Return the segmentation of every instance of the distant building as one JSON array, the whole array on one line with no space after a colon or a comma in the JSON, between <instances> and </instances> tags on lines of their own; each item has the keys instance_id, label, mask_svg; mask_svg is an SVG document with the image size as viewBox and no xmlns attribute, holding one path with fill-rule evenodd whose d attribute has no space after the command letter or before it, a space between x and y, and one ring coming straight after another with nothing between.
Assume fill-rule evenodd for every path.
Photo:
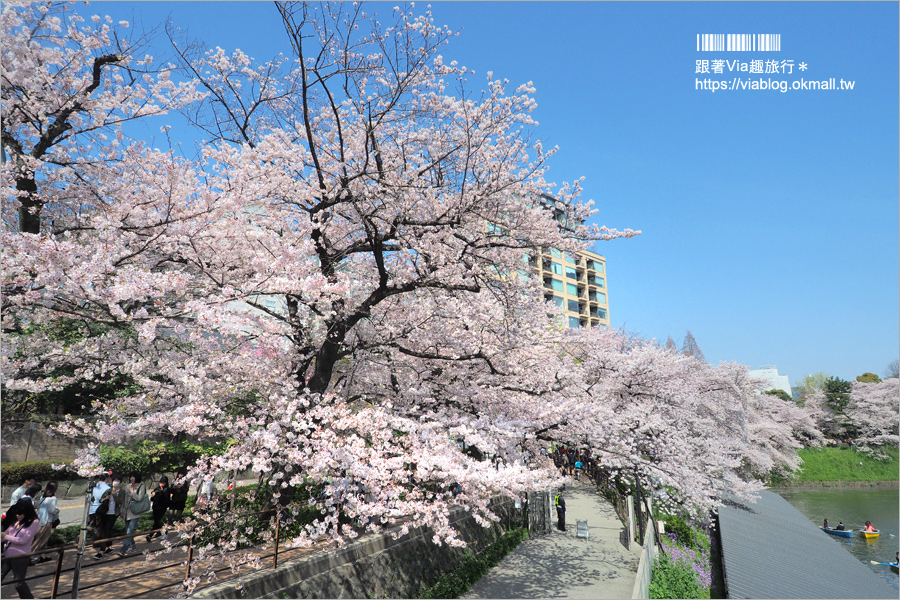
<instances>
[{"instance_id":1,"label":"distant building","mask_svg":"<svg viewBox=\"0 0 900 600\"><path fill-rule=\"evenodd\" d=\"M530 257L529 264L534 274L542 279L546 301L552 302L563 311L568 327L573 328L583 327L608 328L610 323L609 314L609 304L606 274L606 262L603 256L587 251L583 251L573 255L553 248L544 248L540 253Z\"/></svg>"},{"instance_id":2,"label":"distant building","mask_svg":"<svg viewBox=\"0 0 900 600\"><path fill-rule=\"evenodd\" d=\"M766 380L769 384L763 391L771 389L779 389L784 391L788 396L792 396L791 386L787 375L780 375L775 366L763 366L758 369L750 370L748 374L752 377Z\"/></svg>"},{"instance_id":3,"label":"distant building","mask_svg":"<svg viewBox=\"0 0 900 600\"><path fill-rule=\"evenodd\" d=\"M562 309L566 324L569 328L588 327L608 329L610 324L606 266L606 259L602 256L586 250L573 254L554 248L540 248L538 252L529 256L528 260L532 275L542 280L545 299ZM569 221L568 213L560 205L559 201L548 195L542 195L538 201L552 211L560 229L571 232L584 223L580 220Z\"/></svg>"}]
</instances>

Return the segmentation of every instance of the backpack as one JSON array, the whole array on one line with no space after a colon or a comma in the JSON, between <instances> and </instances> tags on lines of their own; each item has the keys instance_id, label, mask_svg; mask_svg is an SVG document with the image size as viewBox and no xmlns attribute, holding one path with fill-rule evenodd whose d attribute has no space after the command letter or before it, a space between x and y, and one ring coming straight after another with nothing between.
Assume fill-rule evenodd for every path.
<instances>
[{"instance_id":1,"label":"backpack","mask_svg":"<svg viewBox=\"0 0 900 600\"><path fill-rule=\"evenodd\" d=\"M106 515L109 511L109 507L112 490L110 487L102 495L97 509L94 514L101 516Z\"/></svg>"}]
</instances>

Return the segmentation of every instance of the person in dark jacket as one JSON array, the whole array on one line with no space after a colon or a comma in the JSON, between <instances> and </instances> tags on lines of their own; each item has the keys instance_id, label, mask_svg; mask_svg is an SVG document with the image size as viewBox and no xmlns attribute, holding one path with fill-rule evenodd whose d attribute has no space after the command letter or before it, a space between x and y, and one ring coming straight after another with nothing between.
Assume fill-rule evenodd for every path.
<instances>
[{"instance_id":1,"label":"person in dark jacket","mask_svg":"<svg viewBox=\"0 0 900 600\"><path fill-rule=\"evenodd\" d=\"M562 531L566 531L565 523L566 505L565 500L561 495L565 488L560 488L555 497L555 503L558 520L558 529Z\"/></svg>"},{"instance_id":2,"label":"person in dark jacket","mask_svg":"<svg viewBox=\"0 0 900 600\"><path fill-rule=\"evenodd\" d=\"M182 468L176 472L174 484L171 489L171 503L169 509L168 524L171 526L176 521L181 519L186 506L186 503L189 492L189 483L186 479L187 473L187 469Z\"/></svg>"},{"instance_id":3,"label":"person in dark jacket","mask_svg":"<svg viewBox=\"0 0 900 600\"><path fill-rule=\"evenodd\" d=\"M162 475L159 480L157 488L151 491L150 495L153 517L153 529L156 530L162 528L167 512L171 505L171 490L169 487L169 481L167 475ZM162 535L158 531L147 536L146 538L149 543L152 538ZM162 539L167 539L163 534Z\"/></svg>"}]
</instances>

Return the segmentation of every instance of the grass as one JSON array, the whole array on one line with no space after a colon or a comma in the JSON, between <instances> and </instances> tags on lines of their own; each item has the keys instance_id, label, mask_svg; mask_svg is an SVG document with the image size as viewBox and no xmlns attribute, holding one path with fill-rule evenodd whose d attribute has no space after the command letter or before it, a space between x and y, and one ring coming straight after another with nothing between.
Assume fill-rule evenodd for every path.
<instances>
[{"instance_id":1,"label":"grass","mask_svg":"<svg viewBox=\"0 0 900 600\"><path fill-rule=\"evenodd\" d=\"M794 481L774 480L773 485L796 485L805 483L834 482L866 482L897 481L900 468L900 451L896 448L886 449L890 459L882 461L875 460L851 448L824 447L800 449L799 454L804 462Z\"/></svg>"}]
</instances>

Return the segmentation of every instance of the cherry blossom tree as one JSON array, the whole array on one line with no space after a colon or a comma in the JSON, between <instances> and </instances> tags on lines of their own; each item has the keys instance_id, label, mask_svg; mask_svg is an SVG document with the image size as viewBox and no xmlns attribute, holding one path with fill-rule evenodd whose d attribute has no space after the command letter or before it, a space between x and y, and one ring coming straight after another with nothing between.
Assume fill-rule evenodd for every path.
<instances>
[{"instance_id":1,"label":"cherry blossom tree","mask_svg":"<svg viewBox=\"0 0 900 600\"><path fill-rule=\"evenodd\" d=\"M856 447L863 451L880 457L884 456L882 449L886 446L898 446L898 410L900 410L900 399L897 379L886 379L879 383L853 382L846 407L841 409L827 396L825 391L816 391L806 402L811 416L826 433L837 436L850 435Z\"/></svg>"},{"instance_id":2,"label":"cherry blossom tree","mask_svg":"<svg viewBox=\"0 0 900 600\"><path fill-rule=\"evenodd\" d=\"M900 443L898 432L900 425L900 379L890 378L878 383L854 382L851 394L851 400L847 410L855 427L854 444L863 451L880 457L884 457L883 448L888 447L897 448Z\"/></svg>"},{"instance_id":3,"label":"cherry blossom tree","mask_svg":"<svg viewBox=\"0 0 900 600\"><path fill-rule=\"evenodd\" d=\"M63 317L97 327L96 334L53 343L43 353L34 345L53 341L47 336L19 336L4 354L7 390L34 393L57 388L74 378L105 379L114 374L132 382L132 394L94 400L95 421L73 420L63 431L90 435L102 443L171 436L234 441L228 452L193 469L191 478L250 469L263 475L276 492L307 480L328 481L345 472L368 491L369 502L339 506L323 500L323 517L297 537L304 544L327 534L339 539L355 533L337 522L340 512L378 529L408 514L434 528L437 540L457 541L446 520L449 482L458 481L478 519L492 519L487 503L493 493L516 493L553 473L530 470L522 461L495 469L464 452L459 442L477 446L481 453L508 448L511 433L522 433L491 406L500 392L487 392L463 405L445 392L409 396L384 387L361 391L356 382L377 379L377 366L398 355L417 360L412 368L456 370L455 379L479 364L486 369L533 314L546 319L538 283L518 277L528 250L549 246L577 252L587 241L635 235L604 228L559 228L558 219L582 223L591 209L577 202L578 183L554 189L543 179L548 153L530 135L534 102L530 84L507 93L507 83L487 74L485 93L468 92L470 72L436 53L451 34L424 15L395 10L392 26L384 28L356 7L279 5L295 57L257 65L244 54L216 49L186 63L194 72L185 89L203 88L206 98L189 107L188 116L213 136L200 159L191 161L117 137L110 150L74 140L54 146L91 157L89 177L74 169L58 169L54 181L24 196L16 191L22 170L10 163L4 170L4 189L30 211L38 206L54 227L39 231L4 230L4 323L48 324ZM104 124L109 107L82 102L65 117ZM85 473L98 469L97 450L88 448L78 463ZM27 41L4 36L4 58ZM45 83L22 75L19 87L30 90ZM148 90L147 107L170 90ZM61 378L53 363L72 365L72 374ZM488 428L467 430L471 414ZM13 31L23 30L17 19L9 18Z\"/></svg>"},{"instance_id":4,"label":"cherry blossom tree","mask_svg":"<svg viewBox=\"0 0 900 600\"><path fill-rule=\"evenodd\" d=\"M433 527L436 542L461 543L447 521L450 505L463 504L482 524L496 518L488 505L493 494L514 495L553 484L558 475L539 449L551 441L591 447L606 467L661 479L681 500L699 509L714 505L721 490L749 494L766 473L795 466L797 435L809 425L776 398L758 396L740 365L711 365L620 334L563 328L528 269L528 254L547 247L576 252L590 243L639 233L581 226L592 210L579 201L579 182L557 186L546 180L549 151L533 136L534 88L483 75L484 92L470 90L476 75L439 54L453 33L435 24L430 14L397 9L383 25L360 6L277 4L293 56L259 64L240 52L175 45L189 80L173 84L162 75L141 92L123 78L119 108L134 117L185 102L184 114L207 140L198 159L189 159L136 142L114 127L114 140L100 137L114 107L85 99L104 98L108 87L59 83L78 99L65 119L84 135L52 138L63 159L43 162L25 152L29 120L9 130L24 150L2 167L8 212L22 208L53 226L29 231L8 215L3 236L3 326L9 334L3 353L4 391L38 393L79 381L123 379L130 387L93 400L93 419L72 419L60 430L110 444L178 437L231 444L223 454L203 458L188 474L191 480L248 470L258 474L289 522L311 506L318 512L292 540L301 545L328 538L339 542L393 525ZM41 19L39 7L12 7L4 12L3 66L25 45L55 44L26 37L24 23ZM58 63L34 60L33 77L18 74L22 98L38 98ZM49 334L60 319L85 327L84 335L63 338ZM76 463L84 474L99 470L98 448L90 446ZM231 550L247 540L243 528L230 527L224 547ZM232 516L213 510L196 518L230 525ZM35 103L34 114L55 115L50 101ZM33 170L36 189L21 190L19 182ZM127 54L100 67L136 64ZM316 495L296 496L310 481L320 488Z\"/></svg>"},{"instance_id":5,"label":"cherry blossom tree","mask_svg":"<svg viewBox=\"0 0 900 600\"><path fill-rule=\"evenodd\" d=\"M72 11L70 4L48 3L4 7L2 13L3 49L2 96L3 108L2 141L4 160L10 163L3 172L15 185L14 199L18 207L16 224L21 231L36 234L41 232L41 215L45 205L56 203L70 210L80 209L67 196L67 188L76 180L83 183L91 180L96 169L106 167L97 161L116 161L122 149L121 125L135 119L164 113L170 108L195 97L190 84L174 84L171 76L172 66L154 67L152 57L138 55L149 41L146 36L130 37L128 22L93 16L90 23ZM12 216L5 205L4 216L8 226L12 224Z\"/></svg>"}]
</instances>

